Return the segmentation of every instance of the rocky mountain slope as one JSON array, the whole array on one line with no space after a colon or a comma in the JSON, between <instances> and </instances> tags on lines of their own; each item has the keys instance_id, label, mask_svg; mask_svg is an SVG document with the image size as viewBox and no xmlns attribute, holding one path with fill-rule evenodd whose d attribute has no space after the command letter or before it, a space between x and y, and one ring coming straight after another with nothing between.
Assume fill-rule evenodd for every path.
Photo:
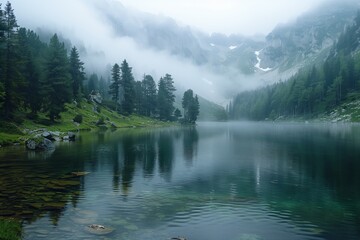
<instances>
[{"instance_id":1,"label":"rocky mountain slope","mask_svg":"<svg viewBox=\"0 0 360 240\"><path fill-rule=\"evenodd\" d=\"M321 61L326 57L330 48L353 18L360 7L360 2L351 0L331 1L289 23L277 26L273 31L266 36L246 37L238 35L232 35L228 36L216 33L211 35L206 34L187 26L182 26L169 17L157 16L128 9L117 2L108 2L97 6L99 10L116 31L119 36L125 36L134 39L139 45L161 51L166 51L176 57L180 57L197 65L206 66L210 70L218 74L225 74L230 72L248 76L251 75L258 79L263 79L268 84L281 78L286 79L292 75L301 67Z\"/></svg>"}]
</instances>

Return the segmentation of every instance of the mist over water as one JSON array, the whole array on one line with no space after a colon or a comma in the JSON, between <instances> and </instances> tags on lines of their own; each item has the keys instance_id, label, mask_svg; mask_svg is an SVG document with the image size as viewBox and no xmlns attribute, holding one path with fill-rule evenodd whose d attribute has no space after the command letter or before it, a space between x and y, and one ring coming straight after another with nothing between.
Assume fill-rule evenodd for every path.
<instances>
[{"instance_id":1,"label":"mist over water","mask_svg":"<svg viewBox=\"0 0 360 240\"><path fill-rule=\"evenodd\" d=\"M1 211L15 212L24 219L24 239L37 239L42 236L48 239L74 238L79 239L96 239L99 238L84 231L85 225L100 224L116 229L108 238L114 239L168 239L175 236L185 236L191 240L212 239L356 239L360 236L359 219L360 179L358 175L360 153L358 147L360 129L358 125L344 124L334 125L308 124L238 123L203 123L196 127L182 128L121 130L113 132L83 133L78 136L78 142L61 144L51 153L31 153L20 150L0 149L0 172L1 190L0 201ZM83 177L72 177L67 174L73 171L86 171L91 173ZM10 205L8 200L16 191L17 200ZM26 193L31 188L36 194Z\"/></svg>"}]
</instances>

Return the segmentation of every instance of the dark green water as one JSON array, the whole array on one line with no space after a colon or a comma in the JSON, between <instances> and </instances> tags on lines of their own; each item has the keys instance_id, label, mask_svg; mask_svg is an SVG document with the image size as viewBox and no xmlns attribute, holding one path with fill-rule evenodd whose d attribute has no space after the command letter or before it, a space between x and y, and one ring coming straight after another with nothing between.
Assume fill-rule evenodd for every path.
<instances>
[{"instance_id":1,"label":"dark green water","mask_svg":"<svg viewBox=\"0 0 360 240\"><path fill-rule=\"evenodd\" d=\"M343 124L335 125L252 123L203 123L194 128L141 129L119 130L114 132L82 133L75 143L60 143L53 152L37 153L25 151L22 147L0 149L0 215L22 219L23 239L130 239L165 240L172 237L185 236L189 240L327 239L360 239L360 125ZM111 235L101 236L91 235L83 229L90 224L100 224L116 229ZM81 177L73 177L70 173L75 171L87 171L92 173Z\"/></svg>"}]
</instances>

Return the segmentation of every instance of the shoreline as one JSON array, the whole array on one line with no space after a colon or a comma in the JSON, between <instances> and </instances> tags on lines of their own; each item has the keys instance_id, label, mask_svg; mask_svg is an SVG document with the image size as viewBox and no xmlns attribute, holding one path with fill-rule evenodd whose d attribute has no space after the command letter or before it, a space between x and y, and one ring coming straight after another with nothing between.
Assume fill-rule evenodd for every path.
<instances>
[{"instance_id":1,"label":"shoreline","mask_svg":"<svg viewBox=\"0 0 360 240\"><path fill-rule=\"evenodd\" d=\"M83 131L90 131L100 129L118 129L152 127L163 127L176 125L178 123L172 122L164 122L153 118L137 115L135 114L127 116L121 115L114 111L102 106L98 106L100 110L94 111L94 104L83 101L80 107L74 104L66 104L66 111L62 112L60 120L53 122L49 121L46 115L39 113L37 118L34 121L27 118L20 119L20 123L15 123L15 121L0 121L0 148L8 146L25 145L26 141L35 137L42 137L38 134L45 132L51 132L55 133L56 137L62 137L71 132L75 133ZM81 115L81 119L80 123L75 121L77 115Z\"/></svg>"}]
</instances>

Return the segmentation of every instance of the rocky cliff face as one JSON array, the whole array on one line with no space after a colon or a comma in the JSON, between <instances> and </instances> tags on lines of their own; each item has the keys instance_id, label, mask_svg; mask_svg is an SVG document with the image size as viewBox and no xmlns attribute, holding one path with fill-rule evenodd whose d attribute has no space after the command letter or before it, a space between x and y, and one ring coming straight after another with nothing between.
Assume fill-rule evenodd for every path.
<instances>
[{"instance_id":1,"label":"rocky cliff face","mask_svg":"<svg viewBox=\"0 0 360 240\"><path fill-rule=\"evenodd\" d=\"M263 67L278 68L280 72L284 71L290 68L305 66L307 64L312 64L325 58L329 50L337 40L344 30L346 25L350 24L356 14L357 9L360 5L354 1L345 2L328 3L313 11L300 17L294 22L283 26L279 26L266 37L266 42L265 47L260 56L262 60Z\"/></svg>"}]
</instances>

